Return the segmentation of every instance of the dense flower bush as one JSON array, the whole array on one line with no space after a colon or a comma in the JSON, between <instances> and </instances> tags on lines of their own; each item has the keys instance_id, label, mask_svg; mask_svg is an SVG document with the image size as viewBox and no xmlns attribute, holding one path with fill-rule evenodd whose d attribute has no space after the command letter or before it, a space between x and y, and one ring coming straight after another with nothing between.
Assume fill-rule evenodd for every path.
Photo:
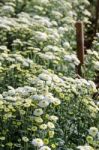
<instances>
[{"instance_id":1,"label":"dense flower bush","mask_svg":"<svg viewBox=\"0 0 99 150\"><path fill-rule=\"evenodd\" d=\"M58 149L65 149L69 147L74 148L78 142L78 144L83 144L85 137L87 133L87 130L90 125L88 124L94 125L96 124L95 120L97 119L98 108L93 101L91 97L92 93L96 91L96 87L92 81L87 81L83 79L79 79L73 80L72 78L68 78L64 77L60 78L56 75L45 70L44 72L40 74L36 77L31 79L30 80L32 87L27 86L23 87L20 87L16 89L9 87L9 92L3 92L1 96L1 103L0 101L1 107L1 116L2 120L1 124L4 126L1 126L1 137L2 147L7 149L8 147L13 148L17 147L20 148L32 149L33 145L39 147L39 142L38 144L35 142L36 138L41 138L42 141L40 146L43 146L45 140L45 144L49 145L53 149L54 147ZM54 134L55 129L55 138L53 139ZM80 137L84 138L79 141ZM9 137L9 143L7 140ZM60 134L62 136L59 138ZM55 121L55 125L53 124ZM12 140L12 136L14 137ZM57 127L56 130L55 126ZM46 142L47 139L47 144Z\"/></svg>"},{"instance_id":2,"label":"dense flower bush","mask_svg":"<svg viewBox=\"0 0 99 150\"><path fill-rule=\"evenodd\" d=\"M92 96L98 92L93 81L95 77L95 71L99 70L98 37L97 33L97 37L93 43L93 47L91 50L87 50L87 55L85 55L85 65L83 69L85 74L85 79L81 78L75 73L76 68L80 63L76 55L76 45L75 24L76 20L83 20L84 22L89 24L90 12L86 9L91 6L88 0L77 0L73 1L67 0L15 0L7 0L3 1L1 0L0 3L0 150L73 150L77 149L84 150L96 149L98 144L99 105L98 98Z\"/></svg>"},{"instance_id":3,"label":"dense flower bush","mask_svg":"<svg viewBox=\"0 0 99 150\"><path fill-rule=\"evenodd\" d=\"M0 110L1 114L0 116L1 120L0 135L0 143L1 143L0 147L4 148L5 149L16 149L14 148L21 149L35 149L34 145L35 146L40 147L44 145L46 145L47 140L49 145L54 144L53 138L55 125L58 118L52 112L48 113L47 114L48 110L57 106L58 102L56 105L57 99L50 94L52 93L44 93L41 95L37 95L37 89L32 87L26 86L24 87L20 87L16 89L9 87L9 91L7 92L3 92L3 93L0 97ZM41 138L40 140L38 139ZM51 104L51 108L50 107Z\"/></svg>"}]
</instances>

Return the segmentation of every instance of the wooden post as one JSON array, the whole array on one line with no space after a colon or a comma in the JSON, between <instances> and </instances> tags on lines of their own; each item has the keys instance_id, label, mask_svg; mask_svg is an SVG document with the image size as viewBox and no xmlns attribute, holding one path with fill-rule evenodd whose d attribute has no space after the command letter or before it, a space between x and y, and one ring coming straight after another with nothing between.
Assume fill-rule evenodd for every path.
<instances>
[{"instance_id":1,"label":"wooden post","mask_svg":"<svg viewBox=\"0 0 99 150\"><path fill-rule=\"evenodd\" d=\"M77 67L77 74L81 75L79 76L84 76L82 74L81 67L84 63L84 37L83 24L81 21L77 21L79 22L76 22L75 27L76 25L76 31L77 45L77 56L80 61L79 67L78 65Z\"/></svg>"},{"instance_id":2,"label":"wooden post","mask_svg":"<svg viewBox=\"0 0 99 150\"><path fill-rule=\"evenodd\" d=\"M94 36L96 36L96 33L99 32L99 0L97 0L96 5L96 14L95 23L95 27ZM94 83L95 82L96 83L96 87L99 88L99 71L96 71L96 75Z\"/></svg>"},{"instance_id":3,"label":"wooden post","mask_svg":"<svg viewBox=\"0 0 99 150\"><path fill-rule=\"evenodd\" d=\"M99 28L99 0L97 0L96 5L96 12L95 25L95 30L94 37L96 35L97 31Z\"/></svg>"},{"instance_id":4,"label":"wooden post","mask_svg":"<svg viewBox=\"0 0 99 150\"><path fill-rule=\"evenodd\" d=\"M99 87L99 71L96 71L95 81L94 81L98 90Z\"/></svg>"}]
</instances>

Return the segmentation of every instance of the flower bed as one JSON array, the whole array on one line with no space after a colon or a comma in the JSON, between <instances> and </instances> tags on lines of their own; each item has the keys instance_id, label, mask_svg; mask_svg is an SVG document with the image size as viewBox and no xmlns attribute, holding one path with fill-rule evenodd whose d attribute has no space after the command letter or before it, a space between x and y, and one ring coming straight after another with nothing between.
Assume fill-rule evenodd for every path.
<instances>
[{"instance_id":1,"label":"flower bed","mask_svg":"<svg viewBox=\"0 0 99 150\"><path fill-rule=\"evenodd\" d=\"M76 46L75 23L78 19L82 20L86 23L89 23L90 12L86 9L91 4L86 0L82 1L78 0L70 2L70 0L32 0L28 1L24 0L5 0L4 2L0 0L0 94L0 150L70 150L74 150L78 149L83 150L94 150L92 149L98 150L98 143L99 139L98 137L99 111L98 96L93 97L93 95L98 92L95 84L93 81L95 77L95 71L99 70L98 39L98 34L96 39L93 44L93 48L91 50L87 50L87 55L85 55L85 67L81 68L84 70L85 80L76 74L76 68L80 63L76 55Z\"/></svg>"}]
</instances>

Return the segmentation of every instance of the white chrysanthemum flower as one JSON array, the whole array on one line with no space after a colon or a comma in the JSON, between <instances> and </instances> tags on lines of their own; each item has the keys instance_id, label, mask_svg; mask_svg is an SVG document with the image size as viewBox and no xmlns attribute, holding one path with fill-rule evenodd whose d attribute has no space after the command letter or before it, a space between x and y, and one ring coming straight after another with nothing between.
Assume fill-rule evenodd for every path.
<instances>
[{"instance_id":1,"label":"white chrysanthemum flower","mask_svg":"<svg viewBox=\"0 0 99 150\"><path fill-rule=\"evenodd\" d=\"M47 146L44 146L39 149L40 150L50 150L52 149Z\"/></svg>"},{"instance_id":2,"label":"white chrysanthemum flower","mask_svg":"<svg viewBox=\"0 0 99 150\"><path fill-rule=\"evenodd\" d=\"M25 12L22 12L17 15L19 18L23 18L25 15L25 18L28 18L29 20L30 16L29 14Z\"/></svg>"},{"instance_id":3,"label":"white chrysanthemum flower","mask_svg":"<svg viewBox=\"0 0 99 150\"><path fill-rule=\"evenodd\" d=\"M64 60L70 62L70 63L74 63L75 65L79 65L80 62L76 56L77 55L71 54L73 55L66 55L64 56Z\"/></svg>"},{"instance_id":4,"label":"white chrysanthemum flower","mask_svg":"<svg viewBox=\"0 0 99 150\"><path fill-rule=\"evenodd\" d=\"M36 92L36 89L32 87L26 86L22 87L18 87L16 90L16 93L18 93L23 96L29 96L31 94L29 93Z\"/></svg>"},{"instance_id":5,"label":"white chrysanthemum flower","mask_svg":"<svg viewBox=\"0 0 99 150\"><path fill-rule=\"evenodd\" d=\"M57 98L55 98L53 102L54 105L56 106L61 104L61 101Z\"/></svg>"},{"instance_id":6,"label":"white chrysanthemum flower","mask_svg":"<svg viewBox=\"0 0 99 150\"><path fill-rule=\"evenodd\" d=\"M15 97L8 96L4 98L7 100L10 101L16 101L16 97Z\"/></svg>"},{"instance_id":7,"label":"white chrysanthemum flower","mask_svg":"<svg viewBox=\"0 0 99 150\"><path fill-rule=\"evenodd\" d=\"M5 51L9 51L7 48L7 46L1 45L0 48L0 52L1 50L5 52Z\"/></svg>"},{"instance_id":8,"label":"white chrysanthemum flower","mask_svg":"<svg viewBox=\"0 0 99 150\"><path fill-rule=\"evenodd\" d=\"M89 83L92 88L94 92L97 92L96 86L94 82L92 81L87 82Z\"/></svg>"},{"instance_id":9,"label":"white chrysanthemum flower","mask_svg":"<svg viewBox=\"0 0 99 150\"><path fill-rule=\"evenodd\" d=\"M14 8L11 6L6 5L2 7L2 11L4 11L8 13L13 13L14 12Z\"/></svg>"},{"instance_id":10,"label":"white chrysanthemum flower","mask_svg":"<svg viewBox=\"0 0 99 150\"><path fill-rule=\"evenodd\" d=\"M77 148L81 150L95 150L90 146L84 145L86 146L78 146Z\"/></svg>"},{"instance_id":11,"label":"white chrysanthemum flower","mask_svg":"<svg viewBox=\"0 0 99 150\"><path fill-rule=\"evenodd\" d=\"M99 70L99 61L95 61L97 62L94 62L94 68L97 70Z\"/></svg>"},{"instance_id":12,"label":"white chrysanthemum flower","mask_svg":"<svg viewBox=\"0 0 99 150\"><path fill-rule=\"evenodd\" d=\"M8 54L7 53L3 53L2 56L2 57L7 58L8 58Z\"/></svg>"},{"instance_id":13,"label":"white chrysanthemum flower","mask_svg":"<svg viewBox=\"0 0 99 150\"><path fill-rule=\"evenodd\" d=\"M57 31L53 31L55 32L52 32L52 35L56 38L53 40L57 40L61 37L60 36Z\"/></svg>"},{"instance_id":14,"label":"white chrysanthemum flower","mask_svg":"<svg viewBox=\"0 0 99 150\"><path fill-rule=\"evenodd\" d=\"M54 116L50 116L49 119L50 120L56 122L58 119L58 117L53 115Z\"/></svg>"},{"instance_id":15,"label":"white chrysanthemum flower","mask_svg":"<svg viewBox=\"0 0 99 150\"><path fill-rule=\"evenodd\" d=\"M47 36L48 38L47 34L39 31L38 30L35 34L35 38L40 41L47 41Z\"/></svg>"},{"instance_id":16,"label":"white chrysanthemum flower","mask_svg":"<svg viewBox=\"0 0 99 150\"><path fill-rule=\"evenodd\" d=\"M43 101L40 101L38 105L43 108L48 106L49 104L49 102L45 100L41 100Z\"/></svg>"},{"instance_id":17,"label":"white chrysanthemum flower","mask_svg":"<svg viewBox=\"0 0 99 150\"><path fill-rule=\"evenodd\" d=\"M47 81L46 80L46 85L49 86L51 86L53 84L51 80Z\"/></svg>"},{"instance_id":18,"label":"white chrysanthemum flower","mask_svg":"<svg viewBox=\"0 0 99 150\"><path fill-rule=\"evenodd\" d=\"M49 0L40 0L40 2L46 4L44 3L49 3Z\"/></svg>"},{"instance_id":19,"label":"white chrysanthemum flower","mask_svg":"<svg viewBox=\"0 0 99 150\"><path fill-rule=\"evenodd\" d=\"M15 60L14 58L7 57L9 58L6 58L7 61L12 63L16 61Z\"/></svg>"},{"instance_id":20,"label":"white chrysanthemum flower","mask_svg":"<svg viewBox=\"0 0 99 150\"><path fill-rule=\"evenodd\" d=\"M35 117L34 120L38 123L42 123L43 121L44 120L40 117Z\"/></svg>"},{"instance_id":21,"label":"white chrysanthemum flower","mask_svg":"<svg viewBox=\"0 0 99 150\"><path fill-rule=\"evenodd\" d=\"M47 125L46 124L42 124L38 127L40 127L40 129L45 130L47 129Z\"/></svg>"},{"instance_id":22,"label":"white chrysanthemum flower","mask_svg":"<svg viewBox=\"0 0 99 150\"><path fill-rule=\"evenodd\" d=\"M41 109L35 109L34 114L36 116L41 116L43 114L43 110Z\"/></svg>"},{"instance_id":23,"label":"white chrysanthemum flower","mask_svg":"<svg viewBox=\"0 0 99 150\"><path fill-rule=\"evenodd\" d=\"M99 33L96 33L96 36L99 37Z\"/></svg>"},{"instance_id":24,"label":"white chrysanthemum flower","mask_svg":"<svg viewBox=\"0 0 99 150\"><path fill-rule=\"evenodd\" d=\"M50 103L54 102L54 98L51 93L48 93L44 98L44 100L48 101Z\"/></svg>"},{"instance_id":25,"label":"white chrysanthemum flower","mask_svg":"<svg viewBox=\"0 0 99 150\"><path fill-rule=\"evenodd\" d=\"M92 56L93 52L93 51L89 49L87 50L87 54L91 54Z\"/></svg>"},{"instance_id":26,"label":"white chrysanthemum flower","mask_svg":"<svg viewBox=\"0 0 99 150\"><path fill-rule=\"evenodd\" d=\"M3 99L3 97L0 93L0 99Z\"/></svg>"},{"instance_id":27,"label":"white chrysanthemum flower","mask_svg":"<svg viewBox=\"0 0 99 150\"><path fill-rule=\"evenodd\" d=\"M54 131L49 131L48 133L50 138L53 138L54 134Z\"/></svg>"},{"instance_id":28,"label":"white chrysanthemum flower","mask_svg":"<svg viewBox=\"0 0 99 150\"><path fill-rule=\"evenodd\" d=\"M96 103L99 108L99 101Z\"/></svg>"},{"instance_id":29,"label":"white chrysanthemum flower","mask_svg":"<svg viewBox=\"0 0 99 150\"><path fill-rule=\"evenodd\" d=\"M69 55L65 55L64 58L65 61L72 62L72 57Z\"/></svg>"},{"instance_id":30,"label":"white chrysanthemum flower","mask_svg":"<svg viewBox=\"0 0 99 150\"><path fill-rule=\"evenodd\" d=\"M44 95L36 95L38 94L31 96L32 99L37 100L39 101L44 99Z\"/></svg>"},{"instance_id":31,"label":"white chrysanthemum flower","mask_svg":"<svg viewBox=\"0 0 99 150\"><path fill-rule=\"evenodd\" d=\"M93 51L93 56L94 54L97 58L98 56L98 52L97 51ZM98 45L98 44L97 43L97 45Z\"/></svg>"},{"instance_id":32,"label":"white chrysanthemum flower","mask_svg":"<svg viewBox=\"0 0 99 150\"><path fill-rule=\"evenodd\" d=\"M16 56L15 59L19 62L23 62L23 58L20 56Z\"/></svg>"},{"instance_id":33,"label":"white chrysanthemum flower","mask_svg":"<svg viewBox=\"0 0 99 150\"><path fill-rule=\"evenodd\" d=\"M23 138L22 136L22 141L27 142L30 140L28 138L24 136Z\"/></svg>"},{"instance_id":34,"label":"white chrysanthemum flower","mask_svg":"<svg viewBox=\"0 0 99 150\"><path fill-rule=\"evenodd\" d=\"M55 52L60 52L61 51L59 47L51 45L46 46L43 50L46 52L47 51L49 51L52 52L50 51ZM51 52L51 54L52 54L52 53Z\"/></svg>"},{"instance_id":35,"label":"white chrysanthemum flower","mask_svg":"<svg viewBox=\"0 0 99 150\"><path fill-rule=\"evenodd\" d=\"M34 18L36 20L40 20L42 17L38 15L34 15L33 19Z\"/></svg>"},{"instance_id":36,"label":"white chrysanthemum flower","mask_svg":"<svg viewBox=\"0 0 99 150\"><path fill-rule=\"evenodd\" d=\"M3 92L2 96L5 97L9 96L8 95L8 93L7 92Z\"/></svg>"},{"instance_id":37,"label":"white chrysanthemum flower","mask_svg":"<svg viewBox=\"0 0 99 150\"><path fill-rule=\"evenodd\" d=\"M19 22L24 23L28 25L30 25L30 21L29 18L24 17L20 17L19 20ZM32 20L31 19L31 21L32 21Z\"/></svg>"},{"instance_id":38,"label":"white chrysanthemum flower","mask_svg":"<svg viewBox=\"0 0 99 150\"><path fill-rule=\"evenodd\" d=\"M55 126L52 122L48 122L47 124L48 128L52 129L56 127Z\"/></svg>"},{"instance_id":39,"label":"white chrysanthemum flower","mask_svg":"<svg viewBox=\"0 0 99 150\"><path fill-rule=\"evenodd\" d=\"M76 56L77 55L72 54L71 57L72 57L72 61L73 61L75 65L79 65L80 63L80 62Z\"/></svg>"},{"instance_id":40,"label":"white chrysanthemum flower","mask_svg":"<svg viewBox=\"0 0 99 150\"><path fill-rule=\"evenodd\" d=\"M0 60L0 61L4 61L4 57L3 59L2 55L1 53ZM1 62L1 64L2 64L2 63Z\"/></svg>"},{"instance_id":41,"label":"white chrysanthemum flower","mask_svg":"<svg viewBox=\"0 0 99 150\"><path fill-rule=\"evenodd\" d=\"M48 53L42 54L43 53L39 54L40 57L46 60L54 60L56 57L50 52L46 52Z\"/></svg>"},{"instance_id":42,"label":"white chrysanthemum flower","mask_svg":"<svg viewBox=\"0 0 99 150\"><path fill-rule=\"evenodd\" d=\"M15 90L13 89L8 91L8 95L12 96L15 95Z\"/></svg>"},{"instance_id":43,"label":"white chrysanthemum flower","mask_svg":"<svg viewBox=\"0 0 99 150\"><path fill-rule=\"evenodd\" d=\"M11 30L11 27L8 25L6 25L2 23L1 25L0 23L0 28L3 28L9 31Z\"/></svg>"},{"instance_id":44,"label":"white chrysanthemum flower","mask_svg":"<svg viewBox=\"0 0 99 150\"><path fill-rule=\"evenodd\" d=\"M61 19L63 15L59 12L58 11L54 11L53 9L52 14L56 19Z\"/></svg>"},{"instance_id":45,"label":"white chrysanthemum flower","mask_svg":"<svg viewBox=\"0 0 99 150\"><path fill-rule=\"evenodd\" d=\"M52 75L52 77L53 81L57 83L61 82L60 78L56 75Z\"/></svg>"},{"instance_id":46,"label":"white chrysanthemum flower","mask_svg":"<svg viewBox=\"0 0 99 150\"><path fill-rule=\"evenodd\" d=\"M68 14L70 17L74 17L72 16L76 14L72 11L69 11ZM70 4L70 3L69 2L69 4Z\"/></svg>"},{"instance_id":47,"label":"white chrysanthemum flower","mask_svg":"<svg viewBox=\"0 0 99 150\"><path fill-rule=\"evenodd\" d=\"M24 60L26 61L26 62L30 64L33 64L33 61L30 59L28 58Z\"/></svg>"},{"instance_id":48,"label":"white chrysanthemum flower","mask_svg":"<svg viewBox=\"0 0 99 150\"><path fill-rule=\"evenodd\" d=\"M58 31L60 35L61 34L64 34L65 32L66 31L64 27L59 27Z\"/></svg>"},{"instance_id":49,"label":"white chrysanthemum flower","mask_svg":"<svg viewBox=\"0 0 99 150\"><path fill-rule=\"evenodd\" d=\"M37 147L40 147L44 145L43 140L39 138L34 139L32 140L32 144Z\"/></svg>"},{"instance_id":50,"label":"white chrysanthemum flower","mask_svg":"<svg viewBox=\"0 0 99 150\"><path fill-rule=\"evenodd\" d=\"M50 0L37 0L37 3L41 5L48 5L49 1Z\"/></svg>"},{"instance_id":51,"label":"white chrysanthemum flower","mask_svg":"<svg viewBox=\"0 0 99 150\"><path fill-rule=\"evenodd\" d=\"M45 81L42 80L38 78L35 80L35 82L37 85L38 86L44 86Z\"/></svg>"},{"instance_id":52,"label":"white chrysanthemum flower","mask_svg":"<svg viewBox=\"0 0 99 150\"><path fill-rule=\"evenodd\" d=\"M95 127L91 127L89 130L89 134L94 137L94 135L95 137L98 132L98 129Z\"/></svg>"},{"instance_id":53,"label":"white chrysanthemum flower","mask_svg":"<svg viewBox=\"0 0 99 150\"><path fill-rule=\"evenodd\" d=\"M58 26L57 22L53 20L51 23L52 23L52 25L57 27Z\"/></svg>"},{"instance_id":54,"label":"white chrysanthemum flower","mask_svg":"<svg viewBox=\"0 0 99 150\"><path fill-rule=\"evenodd\" d=\"M2 104L3 106L3 101L0 100L0 108L1 106Z\"/></svg>"},{"instance_id":55,"label":"white chrysanthemum flower","mask_svg":"<svg viewBox=\"0 0 99 150\"><path fill-rule=\"evenodd\" d=\"M55 35L50 34L49 36L48 34L48 39L51 40L56 40L56 39Z\"/></svg>"},{"instance_id":56,"label":"white chrysanthemum flower","mask_svg":"<svg viewBox=\"0 0 99 150\"><path fill-rule=\"evenodd\" d=\"M25 61L23 63L24 68L25 67L29 67L29 63Z\"/></svg>"},{"instance_id":57,"label":"white chrysanthemum flower","mask_svg":"<svg viewBox=\"0 0 99 150\"><path fill-rule=\"evenodd\" d=\"M84 11L84 15L88 16L89 18L91 15L91 14L86 8Z\"/></svg>"},{"instance_id":58,"label":"white chrysanthemum flower","mask_svg":"<svg viewBox=\"0 0 99 150\"><path fill-rule=\"evenodd\" d=\"M51 23L47 17L45 18L46 17L42 17L38 20L38 24L39 23L45 26L50 27L51 27L52 24ZM37 20L37 19L36 18L36 20Z\"/></svg>"},{"instance_id":59,"label":"white chrysanthemum flower","mask_svg":"<svg viewBox=\"0 0 99 150\"><path fill-rule=\"evenodd\" d=\"M48 75L43 73L39 75L39 78L45 81L52 80L52 78Z\"/></svg>"},{"instance_id":60,"label":"white chrysanthemum flower","mask_svg":"<svg viewBox=\"0 0 99 150\"><path fill-rule=\"evenodd\" d=\"M17 39L13 41L13 44L18 44L22 45L22 41L19 39Z\"/></svg>"},{"instance_id":61,"label":"white chrysanthemum flower","mask_svg":"<svg viewBox=\"0 0 99 150\"><path fill-rule=\"evenodd\" d=\"M71 47L70 46L69 42L64 42L63 45L63 47L67 49Z\"/></svg>"},{"instance_id":62,"label":"white chrysanthemum flower","mask_svg":"<svg viewBox=\"0 0 99 150\"><path fill-rule=\"evenodd\" d=\"M86 85L90 86L88 85L90 85L88 81L84 79L75 79L76 83L80 85L80 86L85 84Z\"/></svg>"}]
</instances>

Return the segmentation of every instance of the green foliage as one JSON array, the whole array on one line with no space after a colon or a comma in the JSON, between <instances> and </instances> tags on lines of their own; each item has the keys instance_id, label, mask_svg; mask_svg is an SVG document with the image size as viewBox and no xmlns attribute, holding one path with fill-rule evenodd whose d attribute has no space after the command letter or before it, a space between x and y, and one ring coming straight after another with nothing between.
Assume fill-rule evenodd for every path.
<instances>
[{"instance_id":1,"label":"green foliage","mask_svg":"<svg viewBox=\"0 0 99 150\"><path fill-rule=\"evenodd\" d=\"M86 0L77 0L73 1L67 0L7 0L4 1L0 1L0 94L0 150L42 150L76 150L77 146L82 150L79 145L84 145L86 141L86 137L88 133L88 129L92 126L98 128L99 120L99 108L98 99L93 99L93 95L97 92L95 84L89 80L94 80L96 70L99 70L99 59L98 50L99 46L98 35L93 44L92 50L88 50L88 55L85 56L85 66L84 71L86 79L80 78L78 80L75 70L80 63L76 56L76 45L75 24L76 20L83 20L84 22L89 24L90 14L87 9L91 4ZM87 142L92 141L92 137L88 136L87 138ZM89 143L93 147L93 143Z\"/></svg>"}]
</instances>

